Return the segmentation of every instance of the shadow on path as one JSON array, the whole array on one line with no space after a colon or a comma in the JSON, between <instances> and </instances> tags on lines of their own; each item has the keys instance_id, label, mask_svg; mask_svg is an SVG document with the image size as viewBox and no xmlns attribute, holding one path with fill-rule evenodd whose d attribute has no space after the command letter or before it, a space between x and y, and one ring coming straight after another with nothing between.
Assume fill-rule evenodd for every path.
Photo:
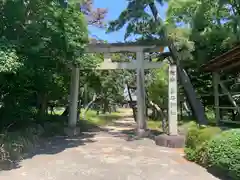
<instances>
[{"instance_id":1,"label":"shadow on path","mask_svg":"<svg viewBox=\"0 0 240 180\"><path fill-rule=\"evenodd\" d=\"M125 139L126 141L130 141L139 140L140 138L136 136L137 128L137 123L135 122L131 111L127 111L127 109L125 113L123 110L121 118L118 118L114 120L112 120L112 123L107 126L101 128L101 131L103 131L108 133L115 137L119 137ZM148 135L144 138L152 139L150 140L155 140L155 136L162 134L162 132L157 130L148 129L147 132Z\"/></svg>"},{"instance_id":2,"label":"shadow on path","mask_svg":"<svg viewBox=\"0 0 240 180\"><path fill-rule=\"evenodd\" d=\"M157 180L162 179L175 180L179 179L190 180L200 180L204 179L209 180L218 180L195 164L187 161L183 158L182 153L168 148L157 146L152 142L153 137L161 132L152 130L149 137L141 140L137 141L135 130L137 126L133 119L123 115L122 119L118 118L108 125L100 128L87 121L84 132L79 136L74 138L70 138L62 136L46 139L41 143L30 153L25 156L25 161L16 162L14 167L19 169L7 172L3 172L0 178L1 180L10 179L28 180L37 179L50 179L65 180L70 178L76 180L78 179L95 180L101 179L108 180L113 178L109 174L114 174L117 179L142 179Z\"/></svg>"},{"instance_id":3,"label":"shadow on path","mask_svg":"<svg viewBox=\"0 0 240 180\"><path fill-rule=\"evenodd\" d=\"M212 168L208 168L207 170L208 172L221 180L231 180L232 178L225 172L220 172Z\"/></svg>"},{"instance_id":4,"label":"shadow on path","mask_svg":"<svg viewBox=\"0 0 240 180\"><path fill-rule=\"evenodd\" d=\"M1 170L9 170L16 169L21 167L21 161L26 159L30 159L38 155L52 155L57 154L69 148L72 148L85 145L88 143L92 143L96 141L92 140L92 139L95 135L95 133L83 133L83 134L77 137L72 138L61 136L63 137L56 137L45 139L37 145L34 148L30 153L26 153L21 160L12 162L11 161L7 161L0 163L0 166Z\"/></svg>"},{"instance_id":5,"label":"shadow on path","mask_svg":"<svg viewBox=\"0 0 240 180\"><path fill-rule=\"evenodd\" d=\"M95 141L93 139L96 134L97 131L101 130L95 126L89 124L85 126L86 129L86 127L90 128L88 133L85 128L85 132L83 132L78 136L75 137L59 136L49 138L45 138L41 139L37 145L35 145L33 149L29 152L24 154L20 160L16 161L4 161L0 162L0 170L4 170L6 171L14 169L17 169L21 167L21 162L24 160L33 158L34 156L43 155L52 155L60 153L65 150L70 148L74 148L79 146L83 146L89 143L94 143ZM90 131L94 128L96 129L92 132Z\"/></svg>"},{"instance_id":6,"label":"shadow on path","mask_svg":"<svg viewBox=\"0 0 240 180\"><path fill-rule=\"evenodd\" d=\"M90 121L85 120L81 120L77 122L79 127L82 133L78 136L73 138L71 137L64 136L60 136L48 138L42 138L34 148L29 152L23 155L21 159L17 161L12 161L8 160L0 162L0 170L4 170L6 171L14 169L17 169L21 167L21 162L24 160L33 158L34 156L43 155L52 155L60 153L65 150L70 148L74 148L79 146L83 146L87 144L95 142L97 140L94 140L94 136L100 132L104 130L95 124ZM104 114L100 114L99 117L102 118L106 119L108 122L112 122L113 119L117 120L122 118L122 116L111 114L112 115ZM62 117L57 116L49 122L61 124L59 125L61 126L56 128L60 128L63 130L65 126L64 125Z\"/></svg>"},{"instance_id":7,"label":"shadow on path","mask_svg":"<svg viewBox=\"0 0 240 180\"><path fill-rule=\"evenodd\" d=\"M131 141L140 140L136 135L137 124L136 123L131 115L128 115L124 116L123 114L122 119L117 119L112 122L111 126L104 127L100 130L106 132L114 137L118 137L123 139L127 141ZM211 169L206 169L207 171L208 172L214 176L222 180L229 180L232 178L227 177L225 172L224 174L223 172L220 173ZM156 136L157 136L163 133L163 132L156 130L148 129L149 135L144 138L150 139L154 141Z\"/></svg>"}]
</instances>

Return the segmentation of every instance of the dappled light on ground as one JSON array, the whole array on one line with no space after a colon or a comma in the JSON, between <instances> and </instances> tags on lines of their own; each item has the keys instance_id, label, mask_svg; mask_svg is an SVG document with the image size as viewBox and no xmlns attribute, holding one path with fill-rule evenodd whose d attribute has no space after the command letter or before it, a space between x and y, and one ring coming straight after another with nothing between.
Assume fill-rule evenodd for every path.
<instances>
[{"instance_id":1,"label":"dappled light on ground","mask_svg":"<svg viewBox=\"0 0 240 180\"><path fill-rule=\"evenodd\" d=\"M128 179L132 180L139 179L157 180L161 179L166 180L177 180L181 179L188 180L217 180L204 169L193 163L186 161L183 157L183 151L179 149L172 149L156 146L153 140L147 138L138 140L129 138L134 136L134 132L136 125L133 119L127 113L121 112L122 118L112 120L112 124L100 127L89 132L85 132L81 136L73 138L61 137L50 138L38 146L33 152L28 154L25 159L20 162L18 167L9 171L3 171L0 176L0 180L10 179L29 180L43 180L52 179L61 180L72 179L101 180L99 179L110 180L114 178L108 175L113 173L116 179Z\"/></svg>"}]
</instances>

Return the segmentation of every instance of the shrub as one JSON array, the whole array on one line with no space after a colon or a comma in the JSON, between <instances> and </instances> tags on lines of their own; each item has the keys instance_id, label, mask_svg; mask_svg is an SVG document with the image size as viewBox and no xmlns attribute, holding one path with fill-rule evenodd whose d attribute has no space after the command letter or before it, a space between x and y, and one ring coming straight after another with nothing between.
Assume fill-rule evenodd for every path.
<instances>
[{"instance_id":1,"label":"shrub","mask_svg":"<svg viewBox=\"0 0 240 180\"><path fill-rule=\"evenodd\" d=\"M205 167L207 164L206 160L207 160L206 158L207 148L208 150L207 146L209 141L205 141L207 142L202 143L200 147L199 145L194 152L195 152L195 156L194 161L199 164Z\"/></svg>"},{"instance_id":2,"label":"shrub","mask_svg":"<svg viewBox=\"0 0 240 180\"><path fill-rule=\"evenodd\" d=\"M192 123L192 125L191 123L187 131L186 144L186 148L191 149L195 149L197 145L196 143L197 143L198 136L199 132L199 128L196 123Z\"/></svg>"},{"instance_id":3,"label":"shrub","mask_svg":"<svg viewBox=\"0 0 240 180\"><path fill-rule=\"evenodd\" d=\"M41 126L38 126L34 127L28 128L22 131L12 132L4 132L1 134L0 143L0 161L12 161L16 160L21 159L22 155L27 152L34 147L34 145L38 143L39 139L39 136L43 134L44 131L42 127Z\"/></svg>"},{"instance_id":4,"label":"shrub","mask_svg":"<svg viewBox=\"0 0 240 180\"><path fill-rule=\"evenodd\" d=\"M209 139L210 140L212 137L221 132L221 129L217 127L199 127L196 123L192 123L189 128L188 131L186 139L186 146L185 150L186 158L191 161L198 161L202 158L199 156L203 147L201 146L205 146L205 145Z\"/></svg>"},{"instance_id":5,"label":"shrub","mask_svg":"<svg viewBox=\"0 0 240 180\"><path fill-rule=\"evenodd\" d=\"M193 149L189 148L185 148L185 150L184 150L186 158L190 161L195 161L196 159L196 151Z\"/></svg>"},{"instance_id":6,"label":"shrub","mask_svg":"<svg viewBox=\"0 0 240 180\"><path fill-rule=\"evenodd\" d=\"M215 137L207 143L207 145L204 151L202 151L204 155L206 166L212 168L216 171L219 172L223 172L227 174L232 179L240 179L240 129L231 129L233 130L226 131Z\"/></svg>"}]
</instances>

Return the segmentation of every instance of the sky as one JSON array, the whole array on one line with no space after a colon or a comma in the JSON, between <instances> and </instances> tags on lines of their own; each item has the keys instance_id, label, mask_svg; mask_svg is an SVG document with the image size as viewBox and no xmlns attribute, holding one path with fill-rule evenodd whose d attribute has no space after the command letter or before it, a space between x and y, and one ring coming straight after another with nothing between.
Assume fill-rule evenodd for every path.
<instances>
[{"instance_id":1,"label":"sky","mask_svg":"<svg viewBox=\"0 0 240 180\"><path fill-rule=\"evenodd\" d=\"M127 0L94 0L94 7L97 8L106 8L108 9L108 13L106 18L105 21L108 21L117 19L121 12L126 8L127 4ZM107 34L106 35L105 30L90 26L89 28L90 32L90 34L98 37L103 40L108 40L106 41L110 43L117 42L123 42L124 40L125 28L123 28L117 32L115 32ZM162 18L165 18L165 13L167 8L167 4L165 4L161 9L160 14Z\"/></svg>"}]
</instances>

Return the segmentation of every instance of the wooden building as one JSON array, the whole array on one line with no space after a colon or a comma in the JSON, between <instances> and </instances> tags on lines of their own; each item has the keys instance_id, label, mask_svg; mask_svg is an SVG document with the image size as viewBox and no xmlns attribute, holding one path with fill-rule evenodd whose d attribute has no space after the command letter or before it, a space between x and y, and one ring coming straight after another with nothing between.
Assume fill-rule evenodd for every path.
<instances>
[{"instance_id":1,"label":"wooden building","mask_svg":"<svg viewBox=\"0 0 240 180\"><path fill-rule=\"evenodd\" d=\"M202 66L203 70L207 72L212 72L213 76L214 101L215 113L215 117L218 123L223 122L227 122L240 124L240 110L239 106L240 98L240 75L239 77L240 71L240 46L237 46L225 53L215 58ZM225 103L227 98L229 103ZM230 119L229 114L232 114L231 118ZM239 89L237 93L236 91ZM225 115L228 114L228 116Z\"/></svg>"}]
</instances>

